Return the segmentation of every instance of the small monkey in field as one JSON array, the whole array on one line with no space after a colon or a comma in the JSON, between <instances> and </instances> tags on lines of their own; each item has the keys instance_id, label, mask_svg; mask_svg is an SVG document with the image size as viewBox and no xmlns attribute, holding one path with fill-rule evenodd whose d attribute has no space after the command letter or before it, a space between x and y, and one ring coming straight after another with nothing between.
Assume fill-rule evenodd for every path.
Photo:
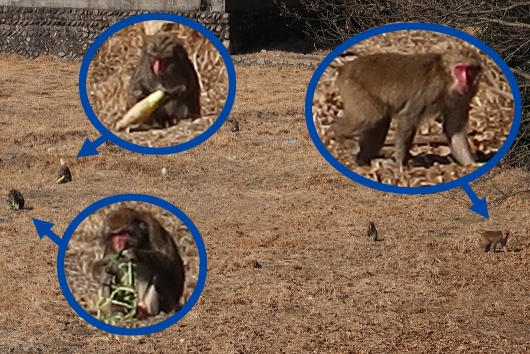
<instances>
[{"instance_id":1,"label":"small monkey in field","mask_svg":"<svg viewBox=\"0 0 530 354\"><path fill-rule=\"evenodd\" d=\"M338 142L356 137L359 139L359 151L356 157L356 163L361 166L370 164L371 159L377 156L384 144L393 117L397 120L394 157L400 167L406 164L410 156L409 152L419 123L425 118L440 115L443 120L443 129L455 160L462 165L470 165L474 163L474 159L470 152L467 140L467 125L471 99L476 93L481 71L480 63L475 57L444 56L437 54L414 54L383 53L357 57L338 68L337 84L344 104L343 117L339 117L332 128Z\"/></svg>"},{"instance_id":2,"label":"small monkey in field","mask_svg":"<svg viewBox=\"0 0 530 354\"><path fill-rule=\"evenodd\" d=\"M15 189L11 189L8 194L7 202L9 207L10 208L14 208L14 210L20 210L24 208L24 199L22 195L19 191Z\"/></svg>"},{"instance_id":3,"label":"small monkey in field","mask_svg":"<svg viewBox=\"0 0 530 354\"><path fill-rule=\"evenodd\" d=\"M182 119L199 117L201 112L200 103L200 87L198 75L192 63L188 57L188 53L180 41L171 33L160 32L153 35L146 36L139 59L132 75L129 92L129 105L132 106L152 93L158 90L163 90L166 94L159 106L149 117L145 122L131 130L146 130L152 128L163 128L175 124Z\"/></svg>"},{"instance_id":4,"label":"small monkey in field","mask_svg":"<svg viewBox=\"0 0 530 354\"><path fill-rule=\"evenodd\" d=\"M369 222L368 230L367 235L368 237L372 237L373 241L377 241L378 233L376 228L374 222Z\"/></svg>"},{"instance_id":5,"label":"small monkey in field","mask_svg":"<svg viewBox=\"0 0 530 354\"><path fill-rule=\"evenodd\" d=\"M61 165L60 169L58 173L58 179L55 184L67 183L72 181L72 175L70 170L63 159L60 159L60 163Z\"/></svg>"},{"instance_id":6,"label":"small monkey in field","mask_svg":"<svg viewBox=\"0 0 530 354\"><path fill-rule=\"evenodd\" d=\"M497 244L500 243L504 252L508 252L506 248L506 244L509 236L509 231L484 231L481 235L482 242L484 247L484 252L488 252L490 250L490 246L493 246L493 251L495 254Z\"/></svg>"},{"instance_id":7,"label":"small monkey in field","mask_svg":"<svg viewBox=\"0 0 530 354\"><path fill-rule=\"evenodd\" d=\"M164 229L162 225L148 213L124 207L110 213L106 218L102 240L105 247L103 258L93 263L92 268L92 276L105 287L109 287L104 283L111 277L121 277L124 273L123 269L118 268L118 264L123 261L131 260L135 262L137 275L136 287L138 302L136 316L141 319L151 315L156 315L161 311L168 313L178 308L180 298L183 292L185 276L183 262L172 236Z\"/></svg>"},{"instance_id":8,"label":"small monkey in field","mask_svg":"<svg viewBox=\"0 0 530 354\"><path fill-rule=\"evenodd\" d=\"M232 132L236 132L240 131L239 122L237 120L233 119L231 123L230 130Z\"/></svg>"}]
</instances>

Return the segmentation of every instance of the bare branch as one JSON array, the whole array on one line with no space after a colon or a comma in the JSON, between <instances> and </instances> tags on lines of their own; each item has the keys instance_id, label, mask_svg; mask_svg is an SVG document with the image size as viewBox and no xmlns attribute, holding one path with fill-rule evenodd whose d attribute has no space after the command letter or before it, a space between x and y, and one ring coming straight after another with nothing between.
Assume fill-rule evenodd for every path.
<instances>
[{"instance_id":1,"label":"bare branch","mask_svg":"<svg viewBox=\"0 0 530 354\"><path fill-rule=\"evenodd\" d=\"M516 74L525 78L526 79L530 80L530 74L524 72L524 71L514 68L510 68L511 71Z\"/></svg>"},{"instance_id":2,"label":"bare branch","mask_svg":"<svg viewBox=\"0 0 530 354\"><path fill-rule=\"evenodd\" d=\"M525 28L529 28L530 30L530 24L523 23L511 22L501 20L485 18L480 17L478 19L489 22L494 23L500 24L505 26L516 27Z\"/></svg>"}]
</instances>

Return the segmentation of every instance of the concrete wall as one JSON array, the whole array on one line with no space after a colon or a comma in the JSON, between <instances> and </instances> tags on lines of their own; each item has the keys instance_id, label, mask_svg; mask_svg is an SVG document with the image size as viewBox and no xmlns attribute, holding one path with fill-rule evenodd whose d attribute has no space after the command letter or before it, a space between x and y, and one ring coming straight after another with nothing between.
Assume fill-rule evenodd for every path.
<instances>
[{"instance_id":1,"label":"concrete wall","mask_svg":"<svg viewBox=\"0 0 530 354\"><path fill-rule=\"evenodd\" d=\"M42 54L48 54L64 58L80 60L98 35L111 25L127 17L148 12L169 12L190 18L204 25L218 37L232 54L251 48L260 49L268 45L281 42L290 38L302 36L303 23L292 23L292 19L281 16L276 8L264 9L257 11L235 11L231 13L209 10L234 0L114 0L110 1L98 0L0 0L0 4L5 3L33 3L35 6L0 5L0 52L22 55L27 58L34 58ZM143 7L143 9L128 10L121 4L125 1L131 1L130 7ZM123 8L119 10L102 8L113 4ZM272 1L263 1L263 6L270 6ZM166 7L172 2L173 9L161 8ZM77 4L77 7L66 7L67 4ZM176 10L189 7L195 10ZM44 2L54 6L41 6Z\"/></svg>"},{"instance_id":2,"label":"concrete wall","mask_svg":"<svg viewBox=\"0 0 530 354\"><path fill-rule=\"evenodd\" d=\"M31 7L67 7L83 9L105 9L128 10L144 10L167 11L199 11L201 6L201 2L204 3L204 0L0 0L0 5L22 6ZM212 0L216 3L221 3L223 0ZM220 10L212 10L215 11L222 11Z\"/></svg>"},{"instance_id":3,"label":"concrete wall","mask_svg":"<svg viewBox=\"0 0 530 354\"><path fill-rule=\"evenodd\" d=\"M128 10L144 10L167 11L203 11L226 12L232 13L249 11L274 10L279 9L273 0L0 0L0 5L35 7L68 7L84 9L105 9ZM292 6L300 6L300 0L278 0Z\"/></svg>"}]
</instances>

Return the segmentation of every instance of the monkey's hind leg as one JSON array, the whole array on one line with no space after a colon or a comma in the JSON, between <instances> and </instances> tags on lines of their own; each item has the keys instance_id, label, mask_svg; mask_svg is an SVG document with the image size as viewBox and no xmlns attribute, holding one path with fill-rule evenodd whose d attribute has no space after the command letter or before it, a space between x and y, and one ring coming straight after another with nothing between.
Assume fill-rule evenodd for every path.
<instances>
[{"instance_id":1,"label":"monkey's hind leg","mask_svg":"<svg viewBox=\"0 0 530 354\"><path fill-rule=\"evenodd\" d=\"M494 240L496 241L493 241L492 246L492 252L495 253L496 251L497 245L499 241L498 240Z\"/></svg>"},{"instance_id":2,"label":"monkey's hind leg","mask_svg":"<svg viewBox=\"0 0 530 354\"><path fill-rule=\"evenodd\" d=\"M391 119L384 105L375 99L358 85L350 82L342 87L341 94L345 96L343 98L344 106L342 122L338 125L343 129L339 133L345 136L358 137L358 144L359 150L356 159L356 163L360 166L369 165L372 159L378 156L386 138L390 125Z\"/></svg>"},{"instance_id":3,"label":"monkey's hind leg","mask_svg":"<svg viewBox=\"0 0 530 354\"><path fill-rule=\"evenodd\" d=\"M359 151L356 158L356 162L359 166L370 165L372 159L378 156L383 146L390 126L391 120L390 118L383 118L373 124L369 127L364 129L359 139Z\"/></svg>"},{"instance_id":4,"label":"monkey's hind leg","mask_svg":"<svg viewBox=\"0 0 530 354\"><path fill-rule=\"evenodd\" d=\"M159 307L159 297L156 289L154 285L149 283L146 281L140 280L137 285L138 301L138 310L137 317L144 318L150 315L155 315L160 312Z\"/></svg>"}]
</instances>

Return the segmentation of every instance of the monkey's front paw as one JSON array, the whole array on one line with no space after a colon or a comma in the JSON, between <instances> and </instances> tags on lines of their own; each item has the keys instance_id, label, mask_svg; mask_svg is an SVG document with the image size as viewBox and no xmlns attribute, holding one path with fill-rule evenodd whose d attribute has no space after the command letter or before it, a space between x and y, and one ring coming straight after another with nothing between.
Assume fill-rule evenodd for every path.
<instances>
[{"instance_id":1,"label":"monkey's front paw","mask_svg":"<svg viewBox=\"0 0 530 354\"><path fill-rule=\"evenodd\" d=\"M133 251L129 249L124 249L120 254L120 258L122 258L128 261L130 260L134 260L135 259L135 255Z\"/></svg>"}]
</instances>

